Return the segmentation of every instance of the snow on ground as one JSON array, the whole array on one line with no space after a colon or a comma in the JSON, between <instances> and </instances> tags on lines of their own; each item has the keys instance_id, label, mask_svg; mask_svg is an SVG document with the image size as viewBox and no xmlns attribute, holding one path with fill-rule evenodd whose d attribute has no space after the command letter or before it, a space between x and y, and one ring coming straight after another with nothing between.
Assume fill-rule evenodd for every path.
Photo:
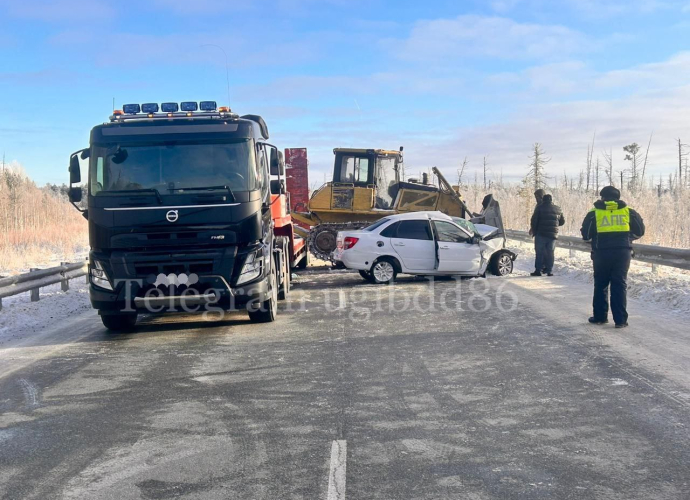
<instances>
[{"instance_id":1,"label":"snow on ground","mask_svg":"<svg viewBox=\"0 0 690 500\"><path fill-rule=\"evenodd\" d=\"M0 313L0 346L11 340L16 340L40 331L57 322L63 321L90 310L91 306L88 297L88 287L83 276L70 281L70 291L62 292L59 284L52 285L41 289L39 302L31 302L28 292L2 299L2 309Z\"/></svg>"},{"instance_id":2,"label":"snow on ground","mask_svg":"<svg viewBox=\"0 0 690 500\"><path fill-rule=\"evenodd\" d=\"M628 297L659 305L668 311L678 314L690 315L690 272L666 266L658 266L655 274L650 264L633 260L628 277ZM554 275L564 276L580 282L593 283L592 264L589 253L577 252L571 258L569 250L557 248L554 269ZM515 263L515 273L525 275L534 271L534 261L535 257L533 245L525 242L509 240L508 246L516 250L518 257Z\"/></svg>"}]
</instances>

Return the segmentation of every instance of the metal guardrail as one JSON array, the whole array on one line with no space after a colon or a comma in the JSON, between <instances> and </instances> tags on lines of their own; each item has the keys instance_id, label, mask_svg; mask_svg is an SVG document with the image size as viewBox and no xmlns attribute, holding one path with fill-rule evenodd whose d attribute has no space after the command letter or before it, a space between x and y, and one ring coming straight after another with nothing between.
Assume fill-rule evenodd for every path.
<instances>
[{"instance_id":1,"label":"metal guardrail","mask_svg":"<svg viewBox=\"0 0 690 500\"><path fill-rule=\"evenodd\" d=\"M666 266L690 270L690 249L682 249L665 247L633 243L634 255L634 259L643 262L651 263L653 266L658 265ZM576 251L591 252L591 244L577 237L559 235L556 241L556 246ZM532 242L533 238L526 232L507 229L506 236L510 239L521 241Z\"/></svg>"},{"instance_id":2,"label":"metal guardrail","mask_svg":"<svg viewBox=\"0 0 690 500\"><path fill-rule=\"evenodd\" d=\"M31 272L19 275L2 278L0 278L0 310L2 310L2 299L11 296L27 292L31 292L31 301L34 302L40 300L40 288L61 282L61 290L65 291L69 290L69 280L75 279L83 276L87 276L87 261L73 263L64 263L58 266L52 268L37 270L32 270Z\"/></svg>"}]
</instances>

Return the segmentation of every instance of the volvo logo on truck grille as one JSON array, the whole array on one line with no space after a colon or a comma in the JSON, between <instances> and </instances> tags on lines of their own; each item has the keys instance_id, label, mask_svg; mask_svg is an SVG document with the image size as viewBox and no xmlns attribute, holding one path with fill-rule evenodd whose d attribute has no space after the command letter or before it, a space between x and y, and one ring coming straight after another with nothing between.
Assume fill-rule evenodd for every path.
<instances>
[{"instance_id":1,"label":"volvo logo on truck grille","mask_svg":"<svg viewBox=\"0 0 690 500\"><path fill-rule=\"evenodd\" d=\"M169 222L173 223L177 221L179 217L179 215L178 210L171 210L166 213L166 218Z\"/></svg>"}]
</instances>

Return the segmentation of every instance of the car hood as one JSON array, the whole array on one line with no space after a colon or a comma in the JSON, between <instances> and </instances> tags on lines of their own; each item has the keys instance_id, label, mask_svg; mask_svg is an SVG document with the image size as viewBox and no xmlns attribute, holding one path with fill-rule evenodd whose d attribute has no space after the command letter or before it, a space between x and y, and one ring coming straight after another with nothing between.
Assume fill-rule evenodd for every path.
<instances>
[{"instance_id":1,"label":"car hood","mask_svg":"<svg viewBox=\"0 0 690 500\"><path fill-rule=\"evenodd\" d=\"M480 235L484 240L488 239L496 234L499 230L499 228L492 226L484 224L475 224L476 229Z\"/></svg>"}]
</instances>

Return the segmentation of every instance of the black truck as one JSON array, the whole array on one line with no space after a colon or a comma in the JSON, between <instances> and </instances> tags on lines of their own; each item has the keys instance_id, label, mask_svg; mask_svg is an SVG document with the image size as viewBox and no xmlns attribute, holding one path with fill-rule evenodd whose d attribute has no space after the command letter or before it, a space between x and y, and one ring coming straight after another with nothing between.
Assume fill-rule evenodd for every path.
<instances>
[{"instance_id":1,"label":"black truck","mask_svg":"<svg viewBox=\"0 0 690 500\"><path fill-rule=\"evenodd\" d=\"M251 321L266 322L275 320L277 299L285 282L289 287L289 269L279 258L287 251L285 238L274 235L271 213L271 187L282 183L273 179L285 172L281 153L267 142L269 136L266 122L258 115L240 116L212 101L154 104L126 104L121 111L114 111L108 122L94 127L90 135L90 146L70 156L70 201L82 210L88 221L90 246L89 263L91 305L98 310L104 325L111 330L126 330L134 327L138 314L174 311L204 311L219 312L247 308ZM88 167L88 200L82 201L81 172L81 164Z\"/></svg>"}]
</instances>

